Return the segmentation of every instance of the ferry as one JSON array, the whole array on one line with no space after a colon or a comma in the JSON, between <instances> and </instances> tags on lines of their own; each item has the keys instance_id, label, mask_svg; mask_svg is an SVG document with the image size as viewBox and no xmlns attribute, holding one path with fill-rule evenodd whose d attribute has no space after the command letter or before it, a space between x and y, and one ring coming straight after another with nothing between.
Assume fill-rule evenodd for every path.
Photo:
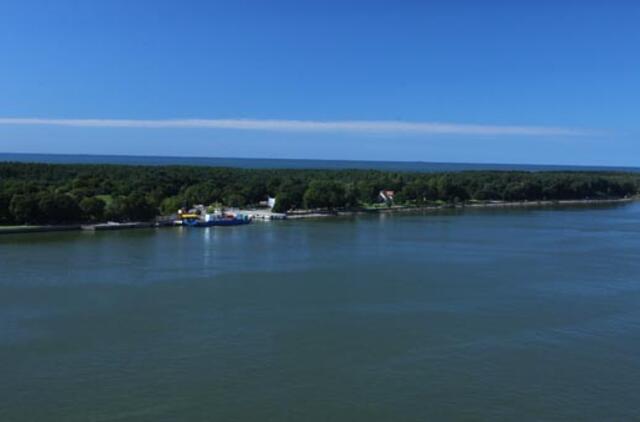
<instances>
[{"instance_id":1,"label":"ferry","mask_svg":"<svg viewBox=\"0 0 640 422\"><path fill-rule=\"evenodd\" d=\"M250 216L238 213L232 213L220 212L211 214L207 213L201 215L197 214L182 214L178 223L185 226L194 227L230 226L242 225L251 223L251 218Z\"/></svg>"}]
</instances>

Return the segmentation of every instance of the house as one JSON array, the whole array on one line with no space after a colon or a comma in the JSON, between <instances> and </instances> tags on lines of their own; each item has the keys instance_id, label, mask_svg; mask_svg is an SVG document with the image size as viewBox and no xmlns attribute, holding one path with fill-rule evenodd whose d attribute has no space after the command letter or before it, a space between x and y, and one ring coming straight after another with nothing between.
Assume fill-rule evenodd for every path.
<instances>
[{"instance_id":1,"label":"house","mask_svg":"<svg viewBox=\"0 0 640 422\"><path fill-rule=\"evenodd\" d=\"M266 207L271 209L275 206L276 200L274 197L267 197L267 200L265 201L260 201L259 204L262 207Z\"/></svg>"},{"instance_id":2,"label":"house","mask_svg":"<svg viewBox=\"0 0 640 422\"><path fill-rule=\"evenodd\" d=\"M378 199L382 202L389 203L394 201L395 193L393 190L381 190L379 193Z\"/></svg>"}]
</instances>

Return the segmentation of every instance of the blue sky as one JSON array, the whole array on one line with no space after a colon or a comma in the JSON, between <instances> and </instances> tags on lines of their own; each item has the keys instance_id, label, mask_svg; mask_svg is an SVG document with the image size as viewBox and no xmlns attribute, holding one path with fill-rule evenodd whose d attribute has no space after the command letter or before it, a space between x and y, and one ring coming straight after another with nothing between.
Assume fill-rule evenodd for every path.
<instances>
[{"instance_id":1,"label":"blue sky","mask_svg":"<svg viewBox=\"0 0 640 422\"><path fill-rule=\"evenodd\" d=\"M141 1L13 1L0 3L0 152L16 152L349 159L505 163L640 165L640 1L401 1Z\"/></svg>"}]
</instances>

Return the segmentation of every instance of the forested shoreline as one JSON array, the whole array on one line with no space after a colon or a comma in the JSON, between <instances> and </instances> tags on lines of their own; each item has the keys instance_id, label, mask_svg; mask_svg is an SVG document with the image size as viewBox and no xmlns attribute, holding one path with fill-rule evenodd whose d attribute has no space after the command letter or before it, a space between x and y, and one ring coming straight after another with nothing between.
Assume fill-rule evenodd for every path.
<instances>
[{"instance_id":1,"label":"forested shoreline","mask_svg":"<svg viewBox=\"0 0 640 422\"><path fill-rule=\"evenodd\" d=\"M217 204L230 207L247 207L256 205L270 196L276 198L275 212L305 209L352 209L365 208L378 201L381 189L395 191L394 204L422 206L431 204L460 203L471 201L545 201L588 199L614 199L636 195L640 189L640 174L616 172L566 172L470 171L450 173L422 173L351 170L251 169L187 166L145 166L77 164L0 163L0 224L54 224L108 221L144 221L174 213L178 208L201 204Z\"/></svg>"}]
</instances>

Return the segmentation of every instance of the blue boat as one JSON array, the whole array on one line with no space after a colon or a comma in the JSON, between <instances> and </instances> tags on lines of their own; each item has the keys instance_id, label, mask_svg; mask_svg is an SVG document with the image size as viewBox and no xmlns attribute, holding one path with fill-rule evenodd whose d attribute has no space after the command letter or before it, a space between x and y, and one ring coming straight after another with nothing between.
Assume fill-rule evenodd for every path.
<instances>
[{"instance_id":1,"label":"blue boat","mask_svg":"<svg viewBox=\"0 0 640 422\"><path fill-rule=\"evenodd\" d=\"M232 226L243 225L251 223L251 219L249 216L240 214L227 214L217 215L207 214L202 218L187 218L182 220L182 225L193 227L201 227L224 226Z\"/></svg>"}]
</instances>

